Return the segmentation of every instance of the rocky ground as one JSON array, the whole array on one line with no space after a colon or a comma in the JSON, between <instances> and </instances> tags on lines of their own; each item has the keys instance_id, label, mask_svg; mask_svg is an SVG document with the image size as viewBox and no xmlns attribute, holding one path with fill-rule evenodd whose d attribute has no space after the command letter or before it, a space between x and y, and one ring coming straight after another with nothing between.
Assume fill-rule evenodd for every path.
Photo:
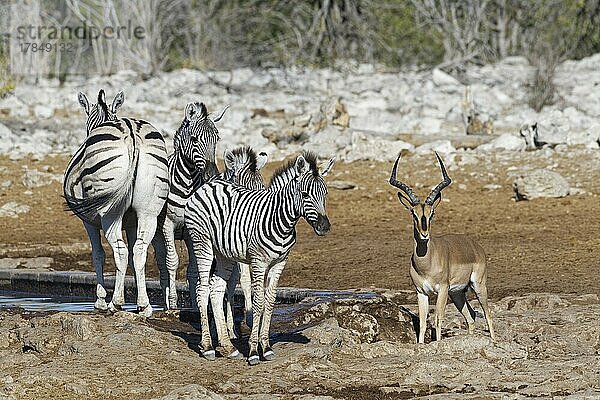
<instances>
[{"instance_id":1,"label":"rocky ground","mask_svg":"<svg viewBox=\"0 0 600 400\"><path fill-rule=\"evenodd\" d=\"M0 250L0 263L9 267L92 271L89 244L80 221L63 210L61 179L70 155L84 138L83 113L75 99L80 89L92 97L102 87L111 95L123 88L126 98L121 115L145 117L171 138L189 101L205 101L211 111L231 103L231 109L219 125L222 138L218 152L242 143L270 153L264 176L268 177L283 158L309 148L323 157L337 156L340 161L327 179L330 189L327 206L333 229L327 237L316 237L304 222L298 225L298 243L282 276L281 285L322 289L357 289L377 290L382 296L332 302L311 300L298 307L280 309L274 331L279 360L250 369L244 362L220 359L210 364L197 355L197 332L185 317L162 315L146 322L131 314L33 314L13 310L0 312L0 398L115 398L216 399L267 398L288 399L339 398L362 399L408 398L420 395L435 398L510 398L545 397L600 398L598 324L600 273L597 266L600 255L600 93L591 89L600 83L599 54L584 60L564 62L557 71L558 102L537 113L527 106L526 86L532 70L523 58L509 58L496 64L468 69L462 83L440 71L388 72L362 66L344 71L291 69L235 70L230 72L174 71L145 80L128 70L111 77L71 77L61 85L58 81L20 82L14 92L0 101ZM466 336L456 312L450 309L443 342L415 346L410 310L417 311L407 268L412 244L410 219L387 182L393 159L402 151L398 175L423 197L441 179L432 150L442 154L454 183L447 189L433 225L433 234L462 231L477 238L488 254L488 287L493 300L499 340L493 345L479 323L476 336ZM526 151L519 127L538 121L540 140L549 144L538 151ZM479 126L465 136L463 104L468 84ZM147 275L158 275L153 261L149 261ZM114 269L108 256L107 274Z\"/></svg>"},{"instance_id":2,"label":"rocky ground","mask_svg":"<svg viewBox=\"0 0 600 400\"><path fill-rule=\"evenodd\" d=\"M124 71L109 77L74 76L61 83L56 80L43 80L36 82L20 82L12 94L0 100L0 152L17 158L29 153L40 155L74 151L84 138L83 112L76 100L77 91L84 91L93 100L101 87L112 97L119 90L125 90L125 103L119 114L147 119L171 137L181 122L185 105L192 101L204 101L212 112L230 103L231 108L219 127L222 137L219 154L227 147L246 143L266 152L274 159L280 159L301 149L316 149L324 157L335 155L344 160L390 160L402 149L428 153L432 147L449 154L457 147L478 145L496 135L506 134L499 142L480 149L483 153L498 148L517 149L523 145L517 139L521 125L539 122L540 139L549 143L578 144L597 149L600 132L600 95L593 88L600 83L600 73L597 68L600 58L599 54L579 61L567 61L558 67L555 80L558 92L556 103L537 113L527 106L527 86L534 70L523 57L510 57L496 64L467 69L462 83L439 70L412 72L386 72L366 65L339 71L326 69L276 68L258 70L240 69L227 72L207 72L183 69L161 74L146 80L132 71ZM487 138L464 140L465 92L468 85L475 119L470 133L488 134ZM426 147L418 149L423 143L432 143Z\"/></svg>"},{"instance_id":3,"label":"rocky ground","mask_svg":"<svg viewBox=\"0 0 600 400\"><path fill-rule=\"evenodd\" d=\"M219 358L211 363L198 355L198 334L189 323L172 315L157 314L156 318L147 321L125 311L113 315L73 313L36 314L14 311L1 311L0 319L0 399L112 398L181 400L186 399L401 399L422 396L449 399L459 398L516 399L544 397L578 399L600 398L600 341L597 328L600 303L597 295L569 295L537 294L509 297L493 303L497 340L493 343L480 319L475 334L467 335L457 312L449 306L442 341L415 345L412 316L416 309L412 292L384 291L379 295L324 302L319 299L306 299L296 309L280 308L275 326L274 346L277 360L249 368L244 361Z\"/></svg>"}]
</instances>

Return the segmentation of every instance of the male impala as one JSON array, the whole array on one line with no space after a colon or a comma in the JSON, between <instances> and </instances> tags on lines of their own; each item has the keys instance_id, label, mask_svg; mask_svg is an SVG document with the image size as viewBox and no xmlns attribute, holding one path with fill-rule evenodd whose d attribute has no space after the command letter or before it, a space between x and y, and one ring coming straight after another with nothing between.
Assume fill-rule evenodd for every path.
<instances>
[{"instance_id":1,"label":"male impala","mask_svg":"<svg viewBox=\"0 0 600 400\"><path fill-rule=\"evenodd\" d=\"M467 321L469 334L474 332L475 313L467 301L466 293L469 288L473 289L483 309L492 340L494 340L492 318L487 299L486 274L486 258L483 248L467 235L452 234L430 237L430 228L434 213L441 199L441 191L451 183L442 160L436 152L443 179L430 193L423 204L410 187L397 179L397 169L400 155L395 162L389 181L391 185L399 189L398 196L399 200L410 212L413 220L414 234L414 249L411 259L410 275L417 291L419 312L419 328L418 343L424 343L427 317L429 309L429 295L433 293L437 294L436 311L434 321L436 340L440 340L442 323L448 295Z\"/></svg>"}]
</instances>

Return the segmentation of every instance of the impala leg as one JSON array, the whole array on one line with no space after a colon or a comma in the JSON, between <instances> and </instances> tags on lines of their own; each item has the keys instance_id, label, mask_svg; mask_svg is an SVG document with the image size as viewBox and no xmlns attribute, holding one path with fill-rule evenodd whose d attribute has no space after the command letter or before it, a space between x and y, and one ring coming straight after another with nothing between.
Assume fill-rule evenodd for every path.
<instances>
[{"instance_id":1,"label":"impala leg","mask_svg":"<svg viewBox=\"0 0 600 400\"><path fill-rule=\"evenodd\" d=\"M263 357L269 362L275 358L275 354L270 345L269 338L270 324L273 310L276 298L276 291L278 283L278 280L286 264L287 259L274 265L269 271L267 279L267 286L265 292L265 301L264 312L261 318L260 337L260 341L263 352Z\"/></svg>"},{"instance_id":2,"label":"impala leg","mask_svg":"<svg viewBox=\"0 0 600 400\"><path fill-rule=\"evenodd\" d=\"M481 282L473 282L472 287L477 296L478 300L482 307L486 320L490 334L491 339L495 341L495 336L493 326L492 318L492 313L489 307L488 300L488 295L485 280Z\"/></svg>"},{"instance_id":3,"label":"impala leg","mask_svg":"<svg viewBox=\"0 0 600 400\"><path fill-rule=\"evenodd\" d=\"M474 330L475 316L475 312L469 304L466 297L466 290L460 290L462 291L452 292L449 294L452 301L458 310L464 317L468 327L468 333L473 334Z\"/></svg>"},{"instance_id":4,"label":"impala leg","mask_svg":"<svg viewBox=\"0 0 600 400\"><path fill-rule=\"evenodd\" d=\"M253 323L252 310L251 285L251 279L250 266L247 264L239 263L240 273L240 285L243 292L244 297L245 311L245 320L247 327L251 328Z\"/></svg>"},{"instance_id":5,"label":"impala leg","mask_svg":"<svg viewBox=\"0 0 600 400\"><path fill-rule=\"evenodd\" d=\"M113 295L108 307L112 311L118 311L124 303L124 286L125 276L128 260L128 252L127 247L122 235L122 214L119 213L114 215L108 214L101 217L102 225L107 241L112 247L114 256L116 269L115 284Z\"/></svg>"},{"instance_id":6,"label":"impala leg","mask_svg":"<svg viewBox=\"0 0 600 400\"><path fill-rule=\"evenodd\" d=\"M417 295L418 304L419 312L419 330L417 343L424 343L425 338L425 334L427 326L427 319L429 311L429 299L427 295L423 293L418 292Z\"/></svg>"},{"instance_id":7,"label":"impala leg","mask_svg":"<svg viewBox=\"0 0 600 400\"><path fill-rule=\"evenodd\" d=\"M106 302L106 296L107 294L104 285L103 267L105 262L105 252L102 246L100 235L100 230L92 225L84 222L84 226L88 235L92 249L92 263L94 266L96 273L97 282L96 289L96 294L97 298L93 307L100 310L105 310L109 307Z\"/></svg>"},{"instance_id":8,"label":"impala leg","mask_svg":"<svg viewBox=\"0 0 600 400\"><path fill-rule=\"evenodd\" d=\"M198 306L200 313L202 336L201 344L202 348L202 354L207 360L215 360L215 352L213 348L210 332L208 314L208 305L210 290L210 275L213 259L213 251L212 244L209 237L201 235L195 232L192 237L193 250L197 261L198 269L198 275L196 289L196 294Z\"/></svg>"},{"instance_id":9,"label":"impala leg","mask_svg":"<svg viewBox=\"0 0 600 400\"><path fill-rule=\"evenodd\" d=\"M436 341L441 340L442 334L442 324L445 312L445 308L447 303L448 297L448 286L440 286L436 302L436 307L435 320L434 318L436 329Z\"/></svg>"},{"instance_id":10,"label":"impala leg","mask_svg":"<svg viewBox=\"0 0 600 400\"><path fill-rule=\"evenodd\" d=\"M265 297L264 284L267 265L263 262L258 261L254 261L251 268L252 284L252 291L253 317L255 322L259 322L253 324L249 341L249 346L250 350L248 360L249 365L255 365L259 363L260 359L258 353L259 329L264 309Z\"/></svg>"}]
</instances>

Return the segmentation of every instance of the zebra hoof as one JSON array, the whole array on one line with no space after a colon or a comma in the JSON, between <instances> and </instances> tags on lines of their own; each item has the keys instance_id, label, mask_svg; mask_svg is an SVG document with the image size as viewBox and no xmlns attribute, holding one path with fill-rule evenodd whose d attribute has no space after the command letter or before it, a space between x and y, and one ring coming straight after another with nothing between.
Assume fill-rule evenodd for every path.
<instances>
[{"instance_id":1,"label":"zebra hoof","mask_svg":"<svg viewBox=\"0 0 600 400\"><path fill-rule=\"evenodd\" d=\"M108 309L108 306L105 300L106 299L102 299L98 298L94 304L94 308L98 310L105 311Z\"/></svg>"},{"instance_id":2,"label":"zebra hoof","mask_svg":"<svg viewBox=\"0 0 600 400\"><path fill-rule=\"evenodd\" d=\"M260 359L258 355L259 354L254 353L248 357L247 361L250 366L254 366L260 363Z\"/></svg>"},{"instance_id":3,"label":"zebra hoof","mask_svg":"<svg viewBox=\"0 0 600 400\"><path fill-rule=\"evenodd\" d=\"M212 350L207 350L202 352L202 355L206 360L213 361L215 360L216 356L215 350L214 350L210 349Z\"/></svg>"},{"instance_id":4,"label":"zebra hoof","mask_svg":"<svg viewBox=\"0 0 600 400\"><path fill-rule=\"evenodd\" d=\"M269 347L265 349L265 350L263 353L263 358L267 361L273 361L275 358L276 357L274 351Z\"/></svg>"},{"instance_id":5,"label":"zebra hoof","mask_svg":"<svg viewBox=\"0 0 600 400\"><path fill-rule=\"evenodd\" d=\"M243 355L236 349L227 356L227 358L237 360L237 359L241 359Z\"/></svg>"},{"instance_id":6,"label":"zebra hoof","mask_svg":"<svg viewBox=\"0 0 600 400\"><path fill-rule=\"evenodd\" d=\"M119 311L121 311L121 305L115 304L111 301L108 305L108 310L111 312L115 313Z\"/></svg>"},{"instance_id":7,"label":"zebra hoof","mask_svg":"<svg viewBox=\"0 0 600 400\"><path fill-rule=\"evenodd\" d=\"M141 308L142 307L138 307L138 314L141 316L148 318L152 316L153 310L152 306L150 305L146 305L148 306Z\"/></svg>"}]
</instances>

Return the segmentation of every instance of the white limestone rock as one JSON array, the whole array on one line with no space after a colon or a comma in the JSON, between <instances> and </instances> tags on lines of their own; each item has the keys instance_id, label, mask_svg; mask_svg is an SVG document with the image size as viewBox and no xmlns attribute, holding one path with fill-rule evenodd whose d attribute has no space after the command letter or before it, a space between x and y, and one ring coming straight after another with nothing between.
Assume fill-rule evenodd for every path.
<instances>
[{"instance_id":1,"label":"white limestone rock","mask_svg":"<svg viewBox=\"0 0 600 400\"><path fill-rule=\"evenodd\" d=\"M537 198L559 198L569 195L570 190L570 186L566 179L556 172L545 169L536 169L520 176L513 182L513 188L517 200L529 200Z\"/></svg>"},{"instance_id":2,"label":"white limestone rock","mask_svg":"<svg viewBox=\"0 0 600 400\"><path fill-rule=\"evenodd\" d=\"M437 68L435 68L432 72L432 79L435 85L437 86L460 85L460 82L455 78L441 70Z\"/></svg>"},{"instance_id":3,"label":"white limestone rock","mask_svg":"<svg viewBox=\"0 0 600 400\"><path fill-rule=\"evenodd\" d=\"M450 141L451 140L439 140L423 144L415 149L415 154L420 155L427 155L433 152L443 153L444 154L448 154L456 152L456 150Z\"/></svg>"},{"instance_id":4,"label":"white limestone rock","mask_svg":"<svg viewBox=\"0 0 600 400\"><path fill-rule=\"evenodd\" d=\"M358 132L354 132L352 136L352 145L342 157L345 161L349 162L361 160L393 161L403 149L411 151L415 148L412 144L398 140L393 141L385 139L367 136L366 134Z\"/></svg>"},{"instance_id":5,"label":"white limestone rock","mask_svg":"<svg viewBox=\"0 0 600 400\"><path fill-rule=\"evenodd\" d=\"M4 217L17 218L19 214L26 213L30 211L30 207L27 205L17 203L17 202L12 201L7 203L0 207L0 217Z\"/></svg>"},{"instance_id":6,"label":"white limestone rock","mask_svg":"<svg viewBox=\"0 0 600 400\"><path fill-rule=\"evenodd\" d=\"M501 135L489 142L481 145L477 147L477 150L485 152L504 150L515 151L520 151L524 150L526 146L525 141L521 138L509 133L506 133Z\"/></svg>"}]
</instances>

